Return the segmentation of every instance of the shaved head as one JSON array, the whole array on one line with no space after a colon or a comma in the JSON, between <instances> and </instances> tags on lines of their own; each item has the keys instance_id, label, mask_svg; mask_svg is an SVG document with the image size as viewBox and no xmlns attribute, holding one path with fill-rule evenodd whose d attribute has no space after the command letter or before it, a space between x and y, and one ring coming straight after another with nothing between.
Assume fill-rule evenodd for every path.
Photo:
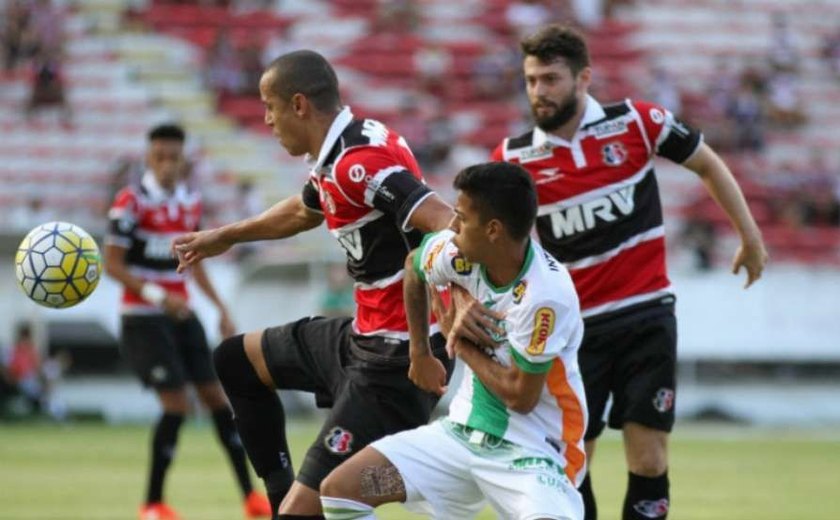
<instances>
[{"instance_id":1,"label":"shaved head","mask_svg":"<svg viewBox=\"0 0 840 520\"><path fill-rule=\"evenodd\" d=\"M318 53L310 50L300 50L281 55L272 61L265 71L265 75L270 77L272 82L272 90L281 100L288 102L296 94L302 94L318 111L328 112L340 109L341 105L337 77L332 67L326 59Z\"/></svg>"}]
</instances>

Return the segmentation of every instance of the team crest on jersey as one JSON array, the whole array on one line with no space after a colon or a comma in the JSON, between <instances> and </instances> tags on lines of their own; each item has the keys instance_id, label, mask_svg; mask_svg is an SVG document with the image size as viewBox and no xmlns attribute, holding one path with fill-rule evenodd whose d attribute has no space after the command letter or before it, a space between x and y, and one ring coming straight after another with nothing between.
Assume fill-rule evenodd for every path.
<instances>
[{"instance_id":1,"label":"team crest on jersey","mask_svg":"<svg viewBox=\"0 0 840 520\"><path fill-rule=\"evenodd\" d=\"M524 164L525 163L542 159L551 157L553 154L551 146L547 143L546 143L539 146L526 149L519 154L519 162Z\"/></svg>"},{"instance_id":2,"label":"team crest on jersey","mask_svg":"<svg viewBox=\"0 0 840 520\"><path fill-rule=\"evenodd\" d=\"M660 388L657 392L653 400L654 409L661 413L665 413L673 408L675 394L673 390L668 388Z\"/></svg>"},{"instance_id":3,"label":"team crest on jersey","mask_svg":"<svg viewBox=\"0 0 840 520\"><path fill-rule=\"evenodd\" d=\"M441 241L434 245L434 247L430 250L423 268L426 273L431 272L435 259L441 251L445 245L445 242Z\"/></svg>"},{"instance_id":4,"label":"team crest on jersey","mask_svg":"<svg viewBox=\"0 0 840 520\"><path fill-rule=\"evenodd\" d=\"M553 309L547 307L543 307L536 310L534 321L534 327L529 345L525 351L531 355L538 355L543 353L546 347L547 341L554 330L556 316Z\"/></svg>"},{"instance_id":5,"label":"team crest on jersey","mask_svg":"<svg viewBox=\"0 0 840 520\"><path fill-rule=\"evenodd\" d=\"M520 304L526 292L527 288L527 282L524 280L520 280L514 287L512 291L514 304Z\"/></svg>"},{"instance_id":6,"label":"team crest on jersey","mask_svg":"<svg viewBox=\"0 0 840 520\"><path fill-rule=\"evenodd\" d=\"M655 501L649 500L643 500L638 502L633 505L633 509L642 516L653 519L665 517L669 510L669 502L667 498L663 498Z\"/></svg>"},{"instance_id":7,"label":"team crest on jersey","mask_svg":"<svg viewBox=\"0 0 840 520\"><path fill-rule=\"evenodd\" d=\"M467 261L460 253L452 257L451 264L456 273L460 275L467 275L471 273L473 267L471 262Z\"/></svg>"},{"instance_id":8,"label":"team crest on jersey","mask_svg":"<svg viewBox=\"0 0 840 520\"><path fill-rule=\"evenodd\" d=\"M364 180L366 175L366 171L364 167L360 164L355 164L350 167L348 171L348 175L351 181L356 182L360 182Z\"/></svg>"},{"instance_id":9,"label":"team crest on jersey","mask_svg":"<svg viewBox=\"0 0 840 520\"><path fill-rule=\"evenodd\" d=\"M603 160L607 165L615 167L624 163L628 156L627 150L621 142L611 142L603 147L602 152Z\"/></svg>"},{"instance_id":10,"label":"team crest on jersey","mask_svg":"<svg viewBox=\"0 0 840 520\"><path fill-rule=\"evenodd\" d=\"M325 446L332 452L341 455L347 454L352 450L353 434L340 427L333 427L330 431L324 438Z\"/></svg>"}]
</instances>

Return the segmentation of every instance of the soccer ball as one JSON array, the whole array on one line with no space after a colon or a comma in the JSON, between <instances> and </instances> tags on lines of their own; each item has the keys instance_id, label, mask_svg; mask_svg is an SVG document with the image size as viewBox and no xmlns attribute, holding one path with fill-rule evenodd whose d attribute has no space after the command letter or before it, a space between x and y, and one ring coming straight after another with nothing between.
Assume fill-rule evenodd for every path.
<instances>
[{"instance_id":1,"label":"soccer ball","mask_svg":"<svg viewBox=\"0 0 840 520\"><path fill-rule=\"evenodd\" d=\"M15 258L15 270L19 287L31 300L43 306L54 308L66 308L78 304L90 295L98 284L102 264L99 249L93 238L79 226L64 222L50 222L38 226L29 232L19 245Z\"/></svg>"}]
</instances>

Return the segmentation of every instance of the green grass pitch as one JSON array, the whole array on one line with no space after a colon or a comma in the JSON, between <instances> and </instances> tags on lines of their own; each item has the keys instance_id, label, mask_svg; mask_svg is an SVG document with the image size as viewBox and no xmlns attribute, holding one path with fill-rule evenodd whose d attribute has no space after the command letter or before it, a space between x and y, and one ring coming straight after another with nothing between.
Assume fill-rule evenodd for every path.
<instances>
[{"instance_id":1,"label":"green grass pitch","mask_svg":"<svg viewBox=\"0 0 840 520\"><path fill-rule=\"evenodd\" d=\"M835 520L840 518L840 434L825 431L793 431L687 425L678 425L671 445L672 520L795 520ZM143 493L149 442L148 426L110 426L91 424L57 426L45 424L0 424L0 520L132 520ZM194 421L183 429L177 455L167 483L167 500L182 513L184 520L226 520L243 518L233 476L208 424ZM614 433L602 440L592 469L602 520L618 520L626 476L620 439ZM306 447L317 433L317 421L302 421L290 425L294 463L299 463ZM397 520L418 518L396 505L377 510L379 518ZM495 517L489 510L478 517L483 520Z\"/></svg>"}]
</instances>

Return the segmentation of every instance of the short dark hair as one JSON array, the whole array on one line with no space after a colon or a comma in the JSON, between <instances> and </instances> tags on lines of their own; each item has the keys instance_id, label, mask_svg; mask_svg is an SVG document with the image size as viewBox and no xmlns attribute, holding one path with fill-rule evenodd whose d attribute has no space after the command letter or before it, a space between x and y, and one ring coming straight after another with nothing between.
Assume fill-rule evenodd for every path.
<instances>
[{"instance_id":1,"label":"short dark hair","mask_svg":"<svg viewBox=\"0 0 840 520\"><path fill-rule=\"evenodd\" d=\"M486 222L494 218L499 220L514 239L522 240L528 236L534 224L537 213L537 198L535 186L529 173L518 165L506 162L489 162L471 166L459 172L454 179L453 187L468 195L475 205L482 220Z\"/></svg>"},{"instance_id":2,"label":"short dark hair","mask_svg":"<svg viewBox=\"0 0 840 520\"><path fill-rule=\"evenodd\" d=\"M589 55L585 39L579 32L570 27L553 24L545 26L536 32L524 38L520 43L521 50L525 56L534 56L541 62L545 64L551 63L559 59L563 58L571 70L575 75L590 65Z\"/></svg>"},{"instance_id":3,"label":"short dark hair","mask_svg":"<svg viewBox=\"0 0 840 520\"><path fill-rule=\"evenodd\" d=\"M303 94L320 112L326 112L340 108L341 104L337 75L329 62L319 53L309 50L298 50L280 56L272 61L265 72L273 71L275 75L273 89L283 101L289 101L297 93Z\"/></svg>"},{"instance_id":4,"label":"short dark hair","mask_svg":"<svg viewBox=\"0 0 840 520\"><path fill-rule=\"evenodd\" d=\"M148 132L148 141L151 142L157 140L175 140L184 143L186 136L184 129L180 125L169 123L161 124L154 127Z\"/></svg>"}]
</instances>

